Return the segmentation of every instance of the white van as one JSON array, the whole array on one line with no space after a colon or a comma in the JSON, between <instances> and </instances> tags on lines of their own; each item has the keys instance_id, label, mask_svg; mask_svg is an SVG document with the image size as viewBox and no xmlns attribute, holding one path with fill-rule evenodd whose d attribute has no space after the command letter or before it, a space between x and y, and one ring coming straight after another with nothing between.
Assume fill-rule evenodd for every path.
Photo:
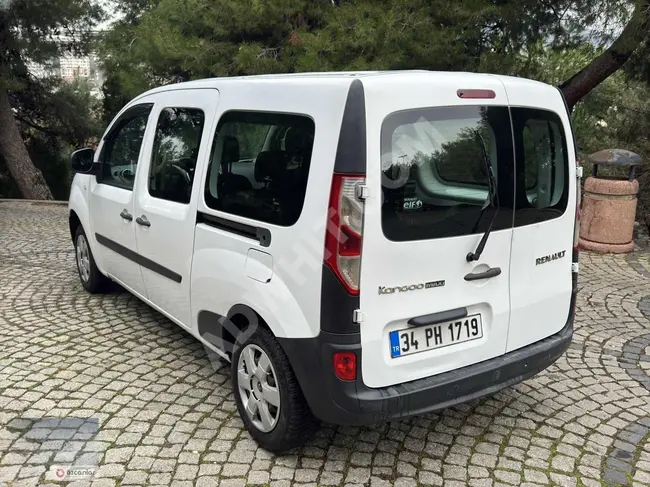
<instances>
[{"instance_id":1,"label":"white van","mask_svg":"<svg viewBox=\"0 0 650 487\"><path fill-rule=\"evenodd\" d=\"M361 425L421 414L477 398L528 378L549 366L567 349L572 337L577 274L576 225L578 210L576 151L567 109L559 89L530 80L482 74L408 71L271 75L194 81L153 89L128 103L109 126L96 152L84 148L71 156L74 178L69 203L69 218L81 283L90 292L98 292L107 279L114 280L231 362L233 391L242 420L253 438L270 451L286 450L306 442L318 419L335 424Z\"/></svg>"}]
</instances>

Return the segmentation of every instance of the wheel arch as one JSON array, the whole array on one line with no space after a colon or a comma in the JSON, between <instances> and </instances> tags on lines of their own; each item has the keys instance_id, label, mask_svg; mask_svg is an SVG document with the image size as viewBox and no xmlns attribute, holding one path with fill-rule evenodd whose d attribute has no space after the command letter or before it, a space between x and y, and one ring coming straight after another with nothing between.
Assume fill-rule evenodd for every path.
<instances>
[{"instance_id":1,"label":"wheel arch","mask_svg":"<svg viewBox=\"0 0 650 487\"><path fill-rule=\"evenodd\" d=\"M259 327L267 329L275 336L277 336L266 320L255 310L250 306L242 303L233 305L225 316L208 310L200 310L197 316L197 330L201 339L225 353L230 359L233 349L236 340L244 340ZM246 333L246 337L241 336Z\"/></svg>"},{"instance_id":2,"label":"wheel arch","mask_svg":"<svg viewBox=\"0 0 650 487\"><path fill-rule=\"evenodd\" d=\"M81 221L77 214L74 210L70 210L69 213L69 226L71 238L74 241L78 227L82 225Z\"/></svg>"},{"instance_id":3,"label":"wheel arch","mask_svg":"<svg viewBox=\"0 0 650 487\"><path fill-rule=\"evenodd\" d=\"M98 251L98 245L91 228L90 221L89 205L87 200L87 196L81 188L76 176L71 189L68 206L68 217L71 239L74 243L75 236L78 228L82 227L86 235L95 263L100 271L105 274L104 269L105 269L101 254Z\"/></svg>"}]
</instances>

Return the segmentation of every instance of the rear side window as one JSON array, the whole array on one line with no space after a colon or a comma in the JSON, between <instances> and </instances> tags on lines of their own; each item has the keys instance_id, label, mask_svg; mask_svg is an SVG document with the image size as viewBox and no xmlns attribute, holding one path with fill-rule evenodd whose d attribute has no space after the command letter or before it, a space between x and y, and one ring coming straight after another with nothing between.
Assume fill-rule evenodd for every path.
<instances>
[{"instance_id":1,"label":"rear side window","mask_svg":"<svg viewBox=\"0 0 650 487\"><path fill-rule=\"evenodd\" d=\"M496 208L490 204L488 170L489 165L496 178L500 205L493 229L507 228L512 226L512 179L507 176L513 168L513 150L508 107L459 106L418 109L394 113L387 117L382 126L381 143L384 202L382 206L382 228L387 238L394 241L429 239L472 234L485 231Z\"/></svg>"},{"instance_id":2,"label":"rear side window","mask_svg":"<svg viewBox=\"0 0 650 487\"><path fill-rule=\"evenodd\" d=\"M293 225L299 218L304 202L316 126L311 118L299 115L262 112L231 111L224 114L219 122L213 143L205 190L205 202L210 208L260 221L283 226Z\"/></svg>"},{"instance_id":3,"label":"rear side window","mask_svg":"<svg viewBox=\"0 0 650 487\"><path fill-rule=\"evenodd\" d=\"M517 166L517 194L515 206L515 226L537 223L561 216L567 208L569 188L568 181L568 158L565 131L558 115L550 111L519 107L511 108Z\"/></svg>"},{"instance_id":4,"label":"rear side window","mask_svg":"<svg viewBox=\"0 0 650 487\"><path fill-rule=\"evenodd\" d=\"M156 127L148 185L149 193L153 197L186 204L190 201L191 192L204 123L204 113L201 109L185 108L164 108L160 113Z\"/></svg>"}]
</instances>

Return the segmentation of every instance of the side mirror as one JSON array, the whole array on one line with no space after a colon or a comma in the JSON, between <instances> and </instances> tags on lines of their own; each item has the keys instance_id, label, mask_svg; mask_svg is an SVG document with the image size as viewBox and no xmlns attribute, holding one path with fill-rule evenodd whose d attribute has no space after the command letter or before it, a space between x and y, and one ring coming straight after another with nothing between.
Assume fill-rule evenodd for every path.
<instances>
[{"instance_id":1,"label":"side mirror","mask_svg":"<svg viewBox=\"0 0 650 487\"><path fill-rule=\"evenodd\" d=\"M92 174L94 170L94 150L91 148L85 148L77 150L70 155L70 164L71 170L75 173Z\"/></svg>"}]
</instances>

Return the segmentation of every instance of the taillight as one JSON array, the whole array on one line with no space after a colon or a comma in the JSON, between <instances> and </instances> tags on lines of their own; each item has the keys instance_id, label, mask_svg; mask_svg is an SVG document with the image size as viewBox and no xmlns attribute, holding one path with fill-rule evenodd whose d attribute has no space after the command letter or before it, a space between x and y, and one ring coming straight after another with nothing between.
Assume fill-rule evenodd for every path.
<instances>
[{"instance_id":1,"label":"taillight","mask_svg":"<svg viewBox=\"0 0 650 487\"><path fill-rule=\"evenodd\" d=\"M334 174L331 189L329 207L330 220L327 227L325 243L325 262L332 270L348 292L357 296L359 292L360 266L362 237L363 213L364 205L356 196L357 185L364 182L364 176L357 176Z\"/></svg>"},{"instance_id":2,"label":"taillight","mask_svg":"<svg viewBox=\"0 0 650 487\"><path fill-rule=\"evenodd\" d=\"M333 356L333 365L336 376L340 379L346 381L352 381L356 379L356 354L352 352L335 352Z\"/></svg>"}]
</instances>

